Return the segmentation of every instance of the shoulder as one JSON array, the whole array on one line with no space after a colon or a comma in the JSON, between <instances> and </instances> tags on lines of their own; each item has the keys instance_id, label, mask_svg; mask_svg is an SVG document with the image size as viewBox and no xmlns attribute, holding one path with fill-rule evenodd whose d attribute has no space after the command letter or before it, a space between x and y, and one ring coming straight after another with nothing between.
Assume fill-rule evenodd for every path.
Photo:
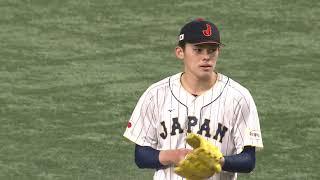
<instances>
[{"instance_id":1,"label":"shoulder","mask_svg":"<svg viewBox=\"0 0 320 180\"><path fill-rule=\"evenodd\" d=\"M148 94L148 96L153 96L160 93L160 94L164 93L170 89L170 85L171 87L173 83L174 85L180 78L181 73L177 73L177 74L169 76L157 82L156 82L149 86L145 92L145 94Z\"/></svg>"},{"instance_id":2,"label":"shoulder","mask_svg":"<svg viewBox=\"0 0 320 180\"><path fill-rule=\"evenodd\" d=\"M249 90L238 82L231 78L225 75L221 74L218 75L222 76L218 79L221 81L226 84L226 89L228 93L228 96L233 96L231 97L235 98L239 100L242 99L246 99L251 98L251 95Z\"/></svg>"}]
</instances>

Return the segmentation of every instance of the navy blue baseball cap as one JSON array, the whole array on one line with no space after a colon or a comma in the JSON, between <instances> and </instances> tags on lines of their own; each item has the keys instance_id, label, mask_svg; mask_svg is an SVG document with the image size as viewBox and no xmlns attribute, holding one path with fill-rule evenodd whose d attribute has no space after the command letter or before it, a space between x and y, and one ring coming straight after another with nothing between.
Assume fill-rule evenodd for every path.
<instances>
[{"instance_id":1,"label":"navy blue baseball cap","mask_svg":"<svg viewBox=\"0 0 320 180\"><path fill-rule=\"evenodd\" d=\"M200 18L197 19L192 21L184 25L181 29L179 35L179 45L187 43L191 43L196 45L201 44L212 44L223 45L220 41L220 36L219 31L215 24L213 24L213 23Z\"/></svg>"}]
</instances>

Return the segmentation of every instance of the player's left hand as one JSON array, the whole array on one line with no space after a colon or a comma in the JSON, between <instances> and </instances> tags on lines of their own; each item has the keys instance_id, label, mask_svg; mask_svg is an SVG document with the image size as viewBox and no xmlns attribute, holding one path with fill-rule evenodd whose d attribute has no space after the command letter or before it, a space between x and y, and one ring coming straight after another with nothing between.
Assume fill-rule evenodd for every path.
<instances>
[{"instance_id":1,"label":"player's left hand","mask_svg":"<svg viewBox=\"0 0 320 180\"><path fill-rule=\"evenodd\" d=\"M220 160L223 156L219 149L201 136L196 134L190 133L192 134L188 134L186 141L190 145L195 149L186 156L184 160L180 162L176 168L175 167L175 172L179 175L188 179L189 180L199 180L204 179L210 177L216 173L221 172L221 167Z\"/></svg>"}]
</instances>

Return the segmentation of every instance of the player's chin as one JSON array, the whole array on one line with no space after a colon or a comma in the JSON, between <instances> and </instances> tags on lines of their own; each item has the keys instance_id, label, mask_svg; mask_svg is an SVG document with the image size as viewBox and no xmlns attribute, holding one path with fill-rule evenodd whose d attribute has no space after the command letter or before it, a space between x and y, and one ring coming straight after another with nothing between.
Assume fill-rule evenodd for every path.
<instances>
[{"instance_id":1,"label":"player's chin","mask_svg":"<svg viewBox=\"0 0 320 180\"><path fill-rule=\"evenodd\" d=\"M209 69L211 70L200 70L198 74L199 78L204 79L210 79L214 73L213 70L214 69Z\"/></svg>"}]
</instances>

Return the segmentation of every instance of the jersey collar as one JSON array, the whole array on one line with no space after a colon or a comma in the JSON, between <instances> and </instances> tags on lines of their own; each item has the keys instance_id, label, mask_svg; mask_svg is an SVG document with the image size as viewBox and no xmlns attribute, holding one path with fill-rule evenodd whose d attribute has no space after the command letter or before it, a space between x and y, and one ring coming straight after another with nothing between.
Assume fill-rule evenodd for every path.
<instances>
[{"instance_id":1,"label":"jersey collar","mask_svg":"<svg viewBox=\"0 0 320 180\"><path fill-rule=\"evenodd\" d=\"M216 83L207 91L200 95L196 97L195 97L184 89L181 83L181 78L182 72L181 72L174 75L169 78L169 82L170 90L175 99L180 103L187 107L188 107L189 101L192 101L192 99L196 98L202 101L203 101L203 106L206 106L212 103L218 99L222 94L225 88L228 83L229 79L228 77L223 75L224 74L217 73L218 75ZM187 96L187 98L182 98L183 96Z\"/></svg>"}]
</instances>

